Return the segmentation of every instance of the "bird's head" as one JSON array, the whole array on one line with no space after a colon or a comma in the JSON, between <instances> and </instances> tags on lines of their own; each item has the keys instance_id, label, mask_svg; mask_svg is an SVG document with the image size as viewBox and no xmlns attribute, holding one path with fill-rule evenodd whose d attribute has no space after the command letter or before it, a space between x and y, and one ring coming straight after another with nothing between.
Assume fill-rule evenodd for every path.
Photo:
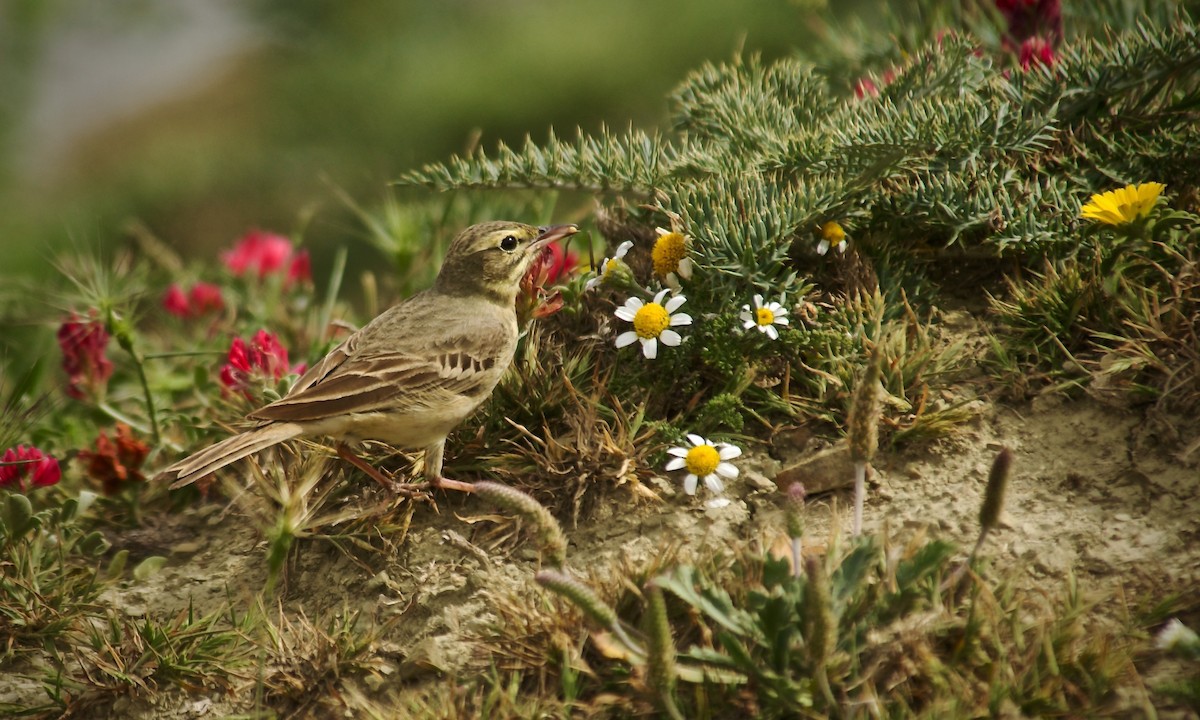
<instances>
[{"instance_id":1,"label":"bird's head","mask_svg":"<svg viewBox=\"0 0 1200 720\"><path fill-rule=\"evenodd\" d=\"M547 245L578 232L577 225L565 225L538 227L510 221L495 221L473 225L463 230L451 243L435 284L437 291L451 295L485 297L510 306L514 303L521 280Z\"/></svg>"}]
</instances>

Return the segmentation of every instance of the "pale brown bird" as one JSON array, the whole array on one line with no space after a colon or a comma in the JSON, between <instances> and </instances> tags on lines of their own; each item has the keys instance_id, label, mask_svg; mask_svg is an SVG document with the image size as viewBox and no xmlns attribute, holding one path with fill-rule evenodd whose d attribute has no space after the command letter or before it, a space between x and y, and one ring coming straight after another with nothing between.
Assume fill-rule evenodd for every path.
<instances>
[{"instance_id":1,"label":"pale brown bird","mask_svg":"<svg viewBox=\"0 0 1200 720\"><path fill-rule=\"evenodd\" d=\"M209 447L168 467L157 477L173 479L172 488L182 487L256 452L300 436L328 436L338 441L338 454L389 487L393 483L347 448L346 441L379 440L398 447L425 450L424 476L436 486L468 490L471 486L442 478L444 444L448 433L487 400L513 358L519 335L515 302L521 280L548 244L578 232L576 225L563 225L540 228L514 222L486 222L466 228L452 242L433 287L395 305L358 330L303 375L285 397L247 415L262 424Z\"/></svg>"}]
</instances>

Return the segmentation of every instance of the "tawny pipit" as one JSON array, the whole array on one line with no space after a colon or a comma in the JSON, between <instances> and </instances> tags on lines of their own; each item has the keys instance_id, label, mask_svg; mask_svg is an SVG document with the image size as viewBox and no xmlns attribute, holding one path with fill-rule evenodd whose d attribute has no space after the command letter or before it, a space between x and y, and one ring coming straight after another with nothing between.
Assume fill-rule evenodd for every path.
<instances>
[{"instance_id":1,"label":"tawny pipit","mask_svg":"<svg viewBox=\"0 0 1200 720\"><path fill-rule=\"evenodd\" d=\"M258 451L299 436L329 436L339 441L338 454L386 484L390 482L346 448L345 441L377 439L402 448L425 448L425 477L435 485L468 489L469 485L448 481L441 476L444 445L448 433L488 398L512 360L519 335L514 304L521 280L547 244L574 234L578 229L574 224L540 228L513 222L487 222L467 228L453 240L434 285L389 309L352 335L306 372L285 397L248 415L263 424L218 443L170 466L158 476L174 480L172 488L184 486Z\"/></svg>"}]
</instances>

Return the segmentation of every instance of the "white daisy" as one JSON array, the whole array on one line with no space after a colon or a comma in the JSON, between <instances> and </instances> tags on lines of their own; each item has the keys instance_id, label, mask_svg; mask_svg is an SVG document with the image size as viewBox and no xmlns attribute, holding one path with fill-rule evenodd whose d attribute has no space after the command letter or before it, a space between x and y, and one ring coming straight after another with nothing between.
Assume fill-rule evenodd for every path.
<instances>
[{"instance_id":1,"label":"white daisy","mask_svg":"<svg viewBox=\"0 0 1200 720\"><path fill-rule=\"evenodd\" d=\"M754 297L754 308L747 304L743 305L740 316L745 330L756 327L772 340L778 339L778 331L774 325L789 325L789 320L786 316L789 311L779 303L771 302L764 305L762 296L757 294Z\"/></svg>"},{"instance_id":2,"label":"white daisy","mask_svg":"<svg viewBox=\"0 0 1200 720\"><path fill-rule=\"evenodd\" d=\"M831 247L836 243L836 247L839 253L844 253L847 246L847 236L845 231L839 223L835 221L828 221L822 225L819 231L821 239L818 243L816 251L820 255L825 255Z\"/></svg>"},{"instance_id":3,"label":"white daisy","mask_svg":"<svg viewBox=\"0 0 1200 720\"><path fill-rule=\"evenodd\" d=\"M696 434L687 434L691 447L671 447L667 453L674 456L665 467L668 472L682 468L689 471L684 480L684 491L691 496L696 493L698 480L702 478L709 490L715 493L723 493L724 487L721 478L736 478L739 473L738 468L728 461L741 455L741 449L729 443L715 444Z\"/></svg>"},{"instance_id":4,"label":"white daisy","mask_svg":"<svg viewBox=\"0 0 1200 720\"><path fill-rule=\"evenodd\" d=\"M644 356L649 359L654 359L657 355L659 341L668 346L677 346L681 343L682 337L669 327L689 325L693 322L691 316L684 313L674 313L687 299L682 295L676 295L662 303L669 290L664 289L659 292L650 303L644 303L640 298L631 297L614 312L618 318L633 323L633 329L620 334L616 339L616 346L620 349L640 339Z\"/></svg>"},{"instance_id":5,"label":"white daisy","mask_svg":"<svg viewBox=\"0 0 1200 720\"><path fill-rule=\"evenodd\" d=\"M623 264L623 258L633 245L632 241L625 241L619 245L614 255L610 258L606 258L601 262L597 268L595 277L589 279L585 285L585 291L589 291L596 287L610 278L610 274L621 264Z\"/></svg>"},{"instance_id":6,"label":"white daisy","mask_svg":"<svg viewBox=\"0 0 1200 720\"><path fill-rule=\"evenodd\" d=\"M667 286L676 291L682 288L678 278L690 279L693 271L693 263L687 255L688 238L681 233L661 228L656 228L657 238L651 252L653 271Z\"/></svg>"}]
</instances>

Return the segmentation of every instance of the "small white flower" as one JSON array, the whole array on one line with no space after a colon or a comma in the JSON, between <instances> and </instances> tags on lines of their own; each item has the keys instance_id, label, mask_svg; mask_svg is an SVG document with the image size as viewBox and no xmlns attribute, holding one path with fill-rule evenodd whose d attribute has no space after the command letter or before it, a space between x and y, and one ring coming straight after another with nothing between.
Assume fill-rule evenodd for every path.
<instances>
[{"instance_id":1,"label":"small white flower","mask_svg":"<svg viewBox=\"0 0 1200 720\"><path fill-rule=\"evenodd\" d=\"M836 247L839 253L844 253L847 246L846 234L842 226L837 221L828 221L821 226L819 233L821 238L816 249L819 255L825 255L833 244L836 243Z\"/></svg>"},{"instance_id":2,"label":"small white flower","mask_svg":"<svg viewBox=\"0 0 1200 720\"><path fill-rule=\"evenodd\" d=\"M1200 658L1200 636L1181 622L1178 618L1172 618L1161 630L1156 639L1157 648L1185 655L1194 655Z\"/></svg>"},{"instance_id":3,"label":"small white flower","mask_svg":"<svg viewBox=\"0 0 1200 720\"><path fill-rule=\"evenodd\" d=\"M687 254L688 237L678 232L661 228L656 228L657 238L651 252L651 259L654 272L668 287L677 292L681 289L680 277L686 280L692 277L694 264Z\"/></svg>"},{"instance_id":4,"label":"small white flower","mask_svg":"<svg viewBox=\"0 0 1200 720\"><path fill-rule=\"evenodd\" d=\"M762 295L755 294L753 308L748 304L743 305L740 317L743 323L744 329L757 328L772 340L776 340L778 336L776 325L788 326L789 320L786 316L789 311L779 303L771 302L764 305Z\"/></svg>"},{"instance_id":5,"label":"small white flower","mask_svg":"<svg viewBox=\"0 0 1200 720\"><path fill-rule=\"evenodd\" d=\"M610 258L605 258L598 266L595 277L589 279L585 285L585 291L590 291L608 279L611 273L619 264L623 262L623 258L633 245L632 241L625 241L619 245L614 255Z\"/></svg>"},{"instance_id":6,"label":"small white flower","mask_svg":"<svg viewBox=\"0 0 1200 720\"><path fill-rule=\"evenodd\" d=\"M728 461L741 455L741 449L729 443L715 444L696 434L687 434L691 447L671 447L667 452L674 457L664 466L667 471L686 469L688 473L684 480L684 491L691 496L696 493L698 480L702 478L709 490L715 493L723 493L724 487L721 478L736 478L739 473L738 468Z\"/></svg>"},{"instance_id":7,"label":"small white flower","mask_svg":"<svg viewBox=\"0 0 1200 720\"><path fill-rule=\"evenodd\" d=\"M654 359L657 355L659 341L668 346L678 346L682 339L679 333L668 328L692 324L692 318L687 313L674 313L687 299L682 295L675 295L664 303L668 290L664 289L657 294L651 302L645 304L640 298L630 297L615 313L618 318L633 323L634 329L620 334L616 339L616 347L622 348L640 339L644 356L649 359Z\"/></svg>"}]
</instances>

